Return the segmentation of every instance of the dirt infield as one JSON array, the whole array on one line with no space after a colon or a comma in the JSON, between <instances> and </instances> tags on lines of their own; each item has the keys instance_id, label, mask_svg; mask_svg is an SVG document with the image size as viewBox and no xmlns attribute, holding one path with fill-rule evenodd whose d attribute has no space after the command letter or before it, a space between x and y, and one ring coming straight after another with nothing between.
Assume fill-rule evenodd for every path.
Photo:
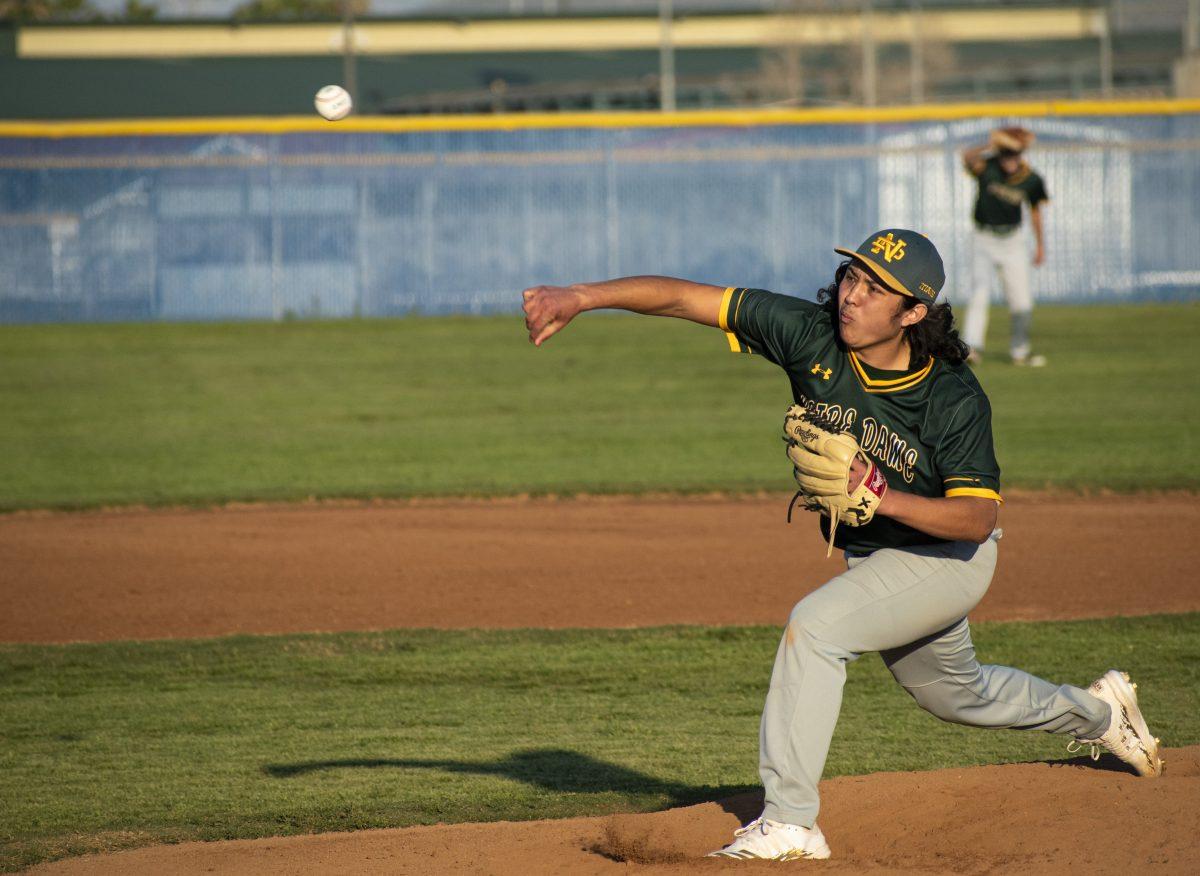
<instances>
[{"instance_id":1,"label":"dirt infield","mask_svg":"<svg viewBox=\"0 0 1200 876\"><path fill-rule=\"evenodd\" d=\"M1191 874L1200 871L1200 746L1166 751L1169 771L1158 781L1080 764L1027 764L837 778L823 783L821 824L835 856L828 861L786 865L789 872L907 874L1065 873L1124 874L1141 872ZM544 822L453 825L275 839L159 846L111 855L70 859L31 870L38 874L180 874L235 873L272 874L495 874L501 876L638 873L781 872L779 863L708 861L701 856L729 839L734 826L758 813L761 795L748 795L726 801L650 814Z\"/></svg>"},{"instance_id":2,"label":"dirt infield","mask_svg":"<svg viewBox=\"0 0 1200 876\"><path fill-rule=\"evenodd\" d=\"M0 642L51 642L410 627L617 627L668 624L780 624L796 601L842 567L829 559L809 516L789 528L782 522L786 496L750 498L624 499L390 503L67 514L23 514L0 517ZM1141 780L1107 762L1074 761L837 778L823 783L822 825L835 852L833 861L794 865L824 873L1057 873L1200 872L1200 751L1200 746L1166 752L1167 772L1161 780ZM70 874L309 873L490 874L759 871L780 865L705 860L701 855L728 840L733 827L756 814L762 799L751 796L658 813L548 822L454 825L217 843L188 843L59 861L32 872ZM1000 569L976 619L1077 618L1200 610L1190 546L1200 515L1194 496L1047 499L1019 495L1004 506Z\"/></svg>"},{"instance_id":3,"label":"dirt infield","mask_svg":"<svg viewBox=\"0 0 1200 876\"><path fill-rule=\"evenodd\" d=\"M449 502L339 506L323 505L73 514L25 514L0 517L0 642L51 642L418 627L622 627L667 624L781 624L794 602L843 567L837 557L828 560L810 514L788 527L784 521L786 496L756 498L636 499ZM1200 523L1200 506L1192 496L1052 499L1020 496L1007 501L1000 520L1004 530L998 574L973 619L1060 619L1200 610L1190 546Z\"/></svg>"}]
</instances>

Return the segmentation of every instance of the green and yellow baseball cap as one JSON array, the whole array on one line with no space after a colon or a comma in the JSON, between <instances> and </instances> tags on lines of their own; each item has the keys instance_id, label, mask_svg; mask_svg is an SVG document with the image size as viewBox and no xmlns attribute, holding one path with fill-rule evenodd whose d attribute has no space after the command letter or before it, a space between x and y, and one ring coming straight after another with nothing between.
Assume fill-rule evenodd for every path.
<instances>
[{"instance_id":1,"label":"green and yellow baseball cap","mask_svg":"<svg viewBox=\"0 0 1200 876\"><path fill-rule=\"evenodd\" d=\"M836 247L836 252L850 257L861 264L892 291L914 298L928 305L932 305L945 283L945 273L942 260L936 248L928 238L914 230L892 228L879 231L869 237L855 250Z\"/></svg>"}]
</instances>

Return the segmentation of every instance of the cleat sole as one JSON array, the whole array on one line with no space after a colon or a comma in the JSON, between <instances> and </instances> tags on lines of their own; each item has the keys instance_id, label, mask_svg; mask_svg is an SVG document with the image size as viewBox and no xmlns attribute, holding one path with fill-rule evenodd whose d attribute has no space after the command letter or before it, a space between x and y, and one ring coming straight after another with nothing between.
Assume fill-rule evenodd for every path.
<instances>
[{"instance_id":1,"label":"cleat sole","mask_svg":"<svg viewBox=\"0 0 1200 876\"><path fill-rule=\"evenodd\" d=\"M1137 704L1136 685L1128 682L1128 672L1113 673L1109 680L1114 693L1135 733L1143 742L1150 769L1149 773L1138 772L1147 777L1158 777L1162 771L1162 761L1159 755L1160 744L1158 738L1152 736Z\"/></svg>"}]
</instances>

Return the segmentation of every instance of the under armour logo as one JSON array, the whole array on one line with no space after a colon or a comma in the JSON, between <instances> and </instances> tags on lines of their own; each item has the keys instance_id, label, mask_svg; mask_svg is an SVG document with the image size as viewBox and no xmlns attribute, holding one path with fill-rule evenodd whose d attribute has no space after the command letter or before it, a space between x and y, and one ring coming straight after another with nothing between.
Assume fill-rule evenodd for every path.
<instances>
[{"instance_id":1,"label":"under armour logo","mask_svg":"<svg viewBox=\"0 0 1200 876\"><path fill-rule=\"evenodd\" d=\"M820 375L822 379L827 381L831 378L832 372L832 368L826 369L822 369L820 363L816 363L809 372L815 375Z\"/></svg>"},{"instance_id":2,"label":"under armour logo","mask_svg":"<svg viewBox=\"0 0 1200 876\"><path fill-rule=\"evenodd\" d=\"M878 236L872 244L871 253L876 254L883 252L885 260L890 263L894 260L900 260L904 257L906 242L903 240L894 240L892 232L887 233L889 234Z\"/></svg>"}]
</instances>

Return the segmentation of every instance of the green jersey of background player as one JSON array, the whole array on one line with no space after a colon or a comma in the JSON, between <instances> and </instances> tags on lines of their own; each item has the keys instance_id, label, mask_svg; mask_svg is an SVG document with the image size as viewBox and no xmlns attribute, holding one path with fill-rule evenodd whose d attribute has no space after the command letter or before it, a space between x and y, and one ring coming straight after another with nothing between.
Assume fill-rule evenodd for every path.
<instances>
[{"instance_id":1,"label":"green jersey of background player","mask_svg":"<svg viewBox=\"0 0 1200 876\"><path fill-rule=\"evenodd\" d=\"M716 286L665 277L643 276L561 287L535 286L522 293L530 340L539 347L583 311L608 307L681 318L724 330L732 350L760 355L786 372L797 404L851 434L888 482L868 524L837 529L837 544L844 549L847 569L801 600L791 613L777 652L761 721L759 770L765 789L763 812L713 856L784 860L828 857L831 852L817 824L818 784L839 711L846 664L867 651L879 651L894 676L919 705L944 720L980 727L1038 729L1073 737L1069 749L1090 744L1093 757L1104 747L1147 777L1161 773L1158 741L1151 736L1137 706L1135 688L1124 673L1110 669L1087 689L1051 683L1013 668L978 663L965 617L986 593L996 563L1000 490L987 397L964 362L968 351L956 333L949 305L936 303L946 275L935 245L916 231L892 228L872 234L837 267L832 284L819 292L816 304L762 290ZM849 492L854 492L868 467L857 460L850 471Z\"/></svg>"}]
</instances>

